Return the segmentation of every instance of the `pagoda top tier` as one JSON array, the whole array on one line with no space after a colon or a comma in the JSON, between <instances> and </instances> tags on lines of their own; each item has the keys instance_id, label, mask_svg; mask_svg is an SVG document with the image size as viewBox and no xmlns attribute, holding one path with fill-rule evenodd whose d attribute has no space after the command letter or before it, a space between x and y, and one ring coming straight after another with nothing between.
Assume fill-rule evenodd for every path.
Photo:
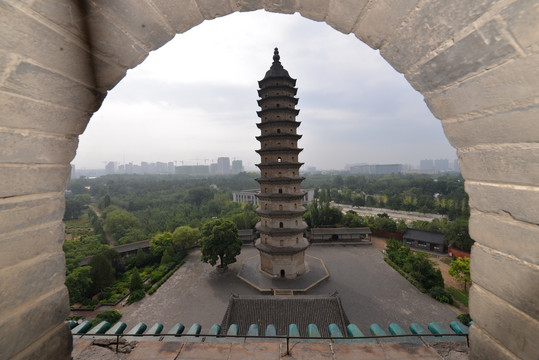
<instances>
[{"instance_id":1,"label":"pagoda top tier","mask_svg":"<svg viewBox=\"0 0 539 360\"><path fill-rule=\"evenodd\" d=\"M274 51L273 62L269 70L267 71L263 80L273 77L284 77L291 78L287 70L285 70L280 62L280 57L279 53L278 48L275 48Z\"/></svg>"}]
</instances>

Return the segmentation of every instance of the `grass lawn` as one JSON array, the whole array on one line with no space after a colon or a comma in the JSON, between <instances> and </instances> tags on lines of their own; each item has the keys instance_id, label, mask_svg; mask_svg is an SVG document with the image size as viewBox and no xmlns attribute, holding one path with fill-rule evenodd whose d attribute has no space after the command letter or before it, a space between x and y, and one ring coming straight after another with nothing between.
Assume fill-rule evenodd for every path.
<instances>
[{"instance_id":1,"label":"grass lawn","mask_svg":"<svg viewBox=\"0 0 539 360\"><path fill-rule=\"evenodd\" d=\"M458 301L468 307L469 292L465 291L456 289L452 287L448 287L446 290L452 295L454 299Z\"/></svg>"}]
</instances>

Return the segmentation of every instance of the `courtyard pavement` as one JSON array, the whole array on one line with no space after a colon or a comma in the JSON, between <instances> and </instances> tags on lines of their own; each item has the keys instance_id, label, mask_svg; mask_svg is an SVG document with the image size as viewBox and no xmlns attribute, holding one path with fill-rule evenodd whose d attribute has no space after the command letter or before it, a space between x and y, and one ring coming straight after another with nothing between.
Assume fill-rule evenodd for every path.
<instances>
[{"instance_id":1,"label":"courtyard pavement","mask_svg":"<svg viewBox=\"0 0 539 360\"><path fill-rule=\"evenodd\" d=\"M306 295L317 294L328 295L337 291L350 322L356 324L365 334L369 334L369 326L375 322L386 329L390 323L396 322L406 330L411 323L416 322L426 328L430 322L438 322L449 330L449 323L456 320L457 310L439 302L420 292L398 273L383 261L383 255L372 246L352 245L315 245L307 249L307 254L323 259L331 276L307 292ZM200 261L200 252L196 249L189 254L184 265L153 295L147 295L142 301L119 310L124 314L122 321L126 322L129 329L139 322L143 322L150 326L157 322L162 323L166 332L179 321L187 327L194 323L202 324L202 332L207 331L212 324L221 323L231 294L246 295L259 295L259 292L237 277L243 262L257 254L257 250L250 246L244 246L237 262L231 265L226 272L220 273L214 268Z\"/></svg>"}]
</instances>

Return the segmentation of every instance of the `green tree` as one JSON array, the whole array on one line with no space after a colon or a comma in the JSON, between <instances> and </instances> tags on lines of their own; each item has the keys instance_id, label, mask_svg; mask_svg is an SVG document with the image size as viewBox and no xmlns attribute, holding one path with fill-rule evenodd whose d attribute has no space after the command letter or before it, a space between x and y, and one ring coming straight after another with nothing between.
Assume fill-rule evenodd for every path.
<instances>
[{"instance_id":1,"label":"green tree","mask_svg":"<svg viewBox=\"0 0 539 360\"><path fill-rule=\"evenodd\" d=\"M145 264L145 255L142 249L143 248L138 248L136 256L135 265L137 267L142 268Z\"/></svg>"},{"instance_id":2,"label":"green tree","mask_svg":"<svg viewBox=\"0 0 539 360\"><path fill-rule=\"evenodd\" d=\"M134 292L134 291L143 289L143 282L138 271L136 267L133 270L130 283L130 289L129 287L130 292Z\"/></svg>"},{"instance_id":3,"label":"green tree","mask_svg":"<svg viewBox=\"0 0 539 360\"><path fill-rule=\"evenodd\" d=\"M78 302L82 302L87 295L92 283L90 275L91 271L91 266L84 266L76 268L67 275L66 279L65 284L69 291L70 303L73 304Z\"/></svg>"},{"instance_id":4,"label":"green tree","mask_svg":"<svg viewBox=\"0 0 539 360\"><path fill-rule=\"evenodd\" d=\"M221 219L216 219L207 223L202 227L201 252L201 260L215 266L218 260L220 261L219 268L226 268L228 264L236 262L236 256L240 254L242 243L239 238L236 225L232 221Z\"/></svg>"},{"instance_id":5,"label":"green tree","mask_svg":"<svg viewBox=\"0 0 539 360\"><path fill-rule=\"evenodd\" d=\"M170 247L168 247L164 252L161 261L161 265L165 265L173 262L173 253L170 252L172 251Z\"/></svg>"},{"instance_id":6,"label":"green tree","mask_svg":"<svg viewBox=\"0 0 539 360\"><path fill-rule=\"evenodd\" d=\"M466 287L467 283L471 281L470 272L470 258L456 258L451 262L449 270L449 274L455 278L460 281L464 281L464 287L466 292Z\"/></svg>"},{"instance_id":7,"label":"green tree","mask_svg":"<svg viewBox=\"0 0 539 360\"><path fill-rule=\"evenodd\" d=\"M123 209L118 208L111 206L104 210L103 215L107 215L104 221L104 228L112 233L113 237L118 240L125 236L129 234L129 229L134 228L140 228L140 222L136 216Z\"/></svg>"},{"instance_id":8,"label":"green tree","mask_svg":"<svg viewBox=\"0 0 539 360\"><path fill-rule=\"evenodd\" d=\"M179 250L188 249L196 245L200 238L200 233L199 229L195 228L191 228L190 226L182 226L176 228L172 234L172 243L175 249Z\"/></svg>"},{"instance_id":9,"label":"green tree","mask_svg":"<svg viewBox=\"0 0 539 360\"><path fill-rule=\"evenodd\" d=\"M89 261L89 265L91 268L90 275L92 282L92 287L95 293L102 291L107 287L111 285L115 279L114 275L115 271L109 259L104 254L100 253L92 257L93 258Z\"/></svg>"},{"instance_id":10,"label":"green tree","mask_svg":"<svg viewBox=\"0 0 539 360\"><path fill-rule=\"evenodd\" d=\"M161 257L167 248L172 245L172 233L168 232L163 232L152 237L152 239L150 242L150 249L153 254L157 257Z\"/></svg>"}]
</instances>

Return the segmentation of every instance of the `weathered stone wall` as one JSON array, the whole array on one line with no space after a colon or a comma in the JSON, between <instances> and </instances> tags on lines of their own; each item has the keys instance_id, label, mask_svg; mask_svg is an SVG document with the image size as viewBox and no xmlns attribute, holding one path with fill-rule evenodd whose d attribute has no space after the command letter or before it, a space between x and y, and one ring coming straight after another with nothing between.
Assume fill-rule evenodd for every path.
<instances>
[{"instance_id":1,"label":"weathered stone wall","mask_svg":"<svg viewBox=\"0 0 539 360\"><path fill-rule=\"evenodd\" d=\"M63 236L62 232L63 194L70 172L69 163L75 155L78 135L82 133L92 113L98 109L107 91L125 76L126 70L142 62L150 51L157 49L178 33L186 31L204 21L239 11L262 9L282 13L298 13L316 21L323 21L342 33L352 33L375 49L421 93L434 115L440 120L451 143L456 147L472 210L470 231L477 244L472 251L472 287L470 306L475 323L471 331L471 358L532 359L539 353L538 344L532 336L539 333L538 295L539 291L539 127L537 123L539 112L539 2L527 0L477 0L457 1L435 0L143 0L0 0L0 241L0 358L69 358L71 339L63 320L68 315L68 298L64 285Z\"/></svg>"}]
</instances>

